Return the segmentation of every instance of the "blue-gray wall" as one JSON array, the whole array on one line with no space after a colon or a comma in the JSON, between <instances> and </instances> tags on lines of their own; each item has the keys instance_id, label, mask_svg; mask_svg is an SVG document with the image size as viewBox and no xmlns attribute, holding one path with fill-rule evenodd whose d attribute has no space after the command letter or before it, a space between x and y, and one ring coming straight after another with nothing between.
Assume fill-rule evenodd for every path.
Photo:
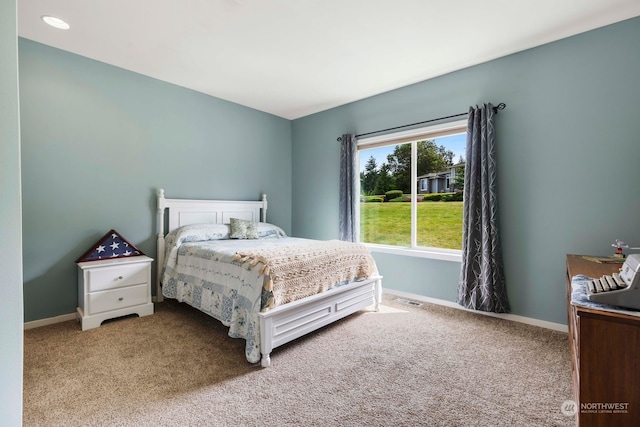
<instances>
[{"instance_id":1,"label":"blue-gray wall","mask_svg":"<svg viewBox=\"0 0 640 427\"><path fill-rule=\"evenodd\" d=\"M362 133L467 111L469 105L487 102L508 104L497 116L499 192L500 219L508 292L513 314L566 324L565 253L612 254L611 244L617 237L640 247L640 138L637 125L640 115L640 17L476 66L293 121L293 233L300 236L324 239L337 237L339 160L339 145L335 139L343 133ZM377 253L376 258L386 287L425 296L455 301L460 263L413 258Z\"/></svg>"},{"instance_id":2,"label":"blue-gray wall","mask_svg":"<svg viewBox=\"0 0 640 427\"><path fill-rule=\"evenodd\" d=\"M16 16L17 10L15 1L1 1L0 6L0 72L0 251L0 271L2 275L0 306L0 377L2 381L0 388L0 424L4 426L22 426L23 320L22 258L20 174L20 153L17 30Z\"/></svg>"},{"instance_id":3,"label":"blue-gray wall","mask_svg":"<svg viewBox=\"0 0 640 427\"><path fill-rule=\"evenodd\" d=\"M264 192L269 198L268 220L289 232L291 228L291 122L287 120L24 39L19 39L20 104L22 144L24 284L25 322L74 312L77 305L76 259L110 229L114 229L149 256L156 257L156 188L163 187L168 198L259 199Z\"/></svg>"}]
</instances>

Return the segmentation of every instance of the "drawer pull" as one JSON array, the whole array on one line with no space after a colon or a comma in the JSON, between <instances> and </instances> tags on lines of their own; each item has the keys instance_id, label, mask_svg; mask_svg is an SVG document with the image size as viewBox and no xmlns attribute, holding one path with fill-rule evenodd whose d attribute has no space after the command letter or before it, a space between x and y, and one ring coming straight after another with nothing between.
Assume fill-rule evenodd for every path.
<instances>
[{"instance_id":1,"label":"drawer pull","mask_svg":"<svg viewBox=\"0 0 640 427\"><path fill-rule=\"evenodd\" d=\"M119 301L123 301L123 299L125 298L121 297L117 300Z\"/></svg>"},{"instance_id":2,"label":"drawer pull","mask_svg":"<svg viewBox=\"0 0 640 427\"><path fill-rule=\"evenodd\" d=\"M117 276L119 277L116 279L121 280L123 279L123 276Z\"/></svg>"}]
</instances>

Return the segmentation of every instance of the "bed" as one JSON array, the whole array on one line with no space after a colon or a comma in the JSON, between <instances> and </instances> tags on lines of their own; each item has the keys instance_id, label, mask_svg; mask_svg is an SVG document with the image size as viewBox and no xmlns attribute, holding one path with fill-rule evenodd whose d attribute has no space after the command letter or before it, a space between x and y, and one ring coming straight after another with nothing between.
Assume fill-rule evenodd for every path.
<instances>
[{"instance_id":1,"label":"bed","mask_svg":"<svg viewBox=\"0 0 640 427\"><path fill-rule=\"evenodd\" d=\"M162 188L157 194L158 219L156 301L161 303L166 296L188 304L219 320L229 328L229 336L246 340L245 353L248 362L267 367L271 364L271 352L275 348L372 305L378 311L382 293L382 279L365 245L336 241L321 241L289 237L278 227L266 221L267 203L266 194L258 201L166 199Z\"/></svg>"}]
</instances>

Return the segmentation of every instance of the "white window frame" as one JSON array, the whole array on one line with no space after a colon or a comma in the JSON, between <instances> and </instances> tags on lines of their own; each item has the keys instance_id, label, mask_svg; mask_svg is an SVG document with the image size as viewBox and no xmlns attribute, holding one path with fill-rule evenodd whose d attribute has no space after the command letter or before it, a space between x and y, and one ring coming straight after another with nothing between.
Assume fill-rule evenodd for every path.
<instances>
[{"instance_id":1,"label":"white window frame","mask_svg":"<svg viewBox=\"0 0 640 427\"><path fill-rule=\"evenodd\" d=\"M364 150L389 145L396 145L462 133L467 131L467 119L410 130L366 138L358 141L357 164L360 164L360 150ZM418 246L416 242L417 236L417 206L416 197L411 197L411 246L407 247L361 242L370 248L372 252L377 252L423 258L462 262L462 250ZM412 144L412 155L411 174L412 178L411 187L412 195L418 195L417 170L417 144ZM356 231L358 242L360 239L360 203L356 203ZM360 179L357 179L357 194L360 194Z\"/></svg>"}]
</instances>

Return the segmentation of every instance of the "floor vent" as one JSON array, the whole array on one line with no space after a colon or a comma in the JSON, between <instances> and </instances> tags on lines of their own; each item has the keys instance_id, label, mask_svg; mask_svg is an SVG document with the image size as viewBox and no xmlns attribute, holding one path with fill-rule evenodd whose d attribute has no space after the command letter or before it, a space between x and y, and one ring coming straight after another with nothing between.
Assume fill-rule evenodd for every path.
<instances>
[{"instance_id":1,"label":"floor vent","mask_svg":"<svg viewBox=\"0 0 640 427\"><path fill-rule=\"evenodd\" d=\"M395 301L402 304L409 305L413 306L418 307L422 306L424 304L415 301L399 298L395 299Z\"/></svg>"}]
</instances>

